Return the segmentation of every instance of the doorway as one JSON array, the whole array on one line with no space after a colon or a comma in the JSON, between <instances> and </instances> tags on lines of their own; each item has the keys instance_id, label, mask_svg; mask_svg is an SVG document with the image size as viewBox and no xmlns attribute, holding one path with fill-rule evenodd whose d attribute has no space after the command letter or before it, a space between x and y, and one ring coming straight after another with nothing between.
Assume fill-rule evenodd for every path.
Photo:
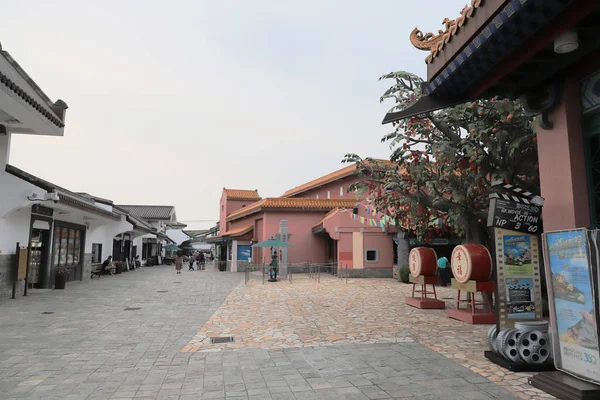
<instances>
[{"instance_id":1,"label":"doorway","mask_svg":"<svg viewBox=\"0 0 600 400\"><path fill-rule=\"evenodd\" d=\"M29 247L29 266L28 264L29 271L28 284L29 288L44 288L44 283L47 279L47 273L46 269L49 244L49 230L39 229L32 229Z\"/></svg>"}]
</instances>

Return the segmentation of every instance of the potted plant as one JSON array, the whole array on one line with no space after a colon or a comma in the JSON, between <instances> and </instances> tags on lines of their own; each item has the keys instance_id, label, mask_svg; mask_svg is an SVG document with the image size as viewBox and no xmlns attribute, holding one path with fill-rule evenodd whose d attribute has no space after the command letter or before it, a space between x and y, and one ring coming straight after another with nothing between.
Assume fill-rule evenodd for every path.
<instances>
[{"instance_id":1,"label":"potted plant","mask_svg":"<svg viewBox=\"0 0 600 400\"><path fill-rule=\"evenodd\" d=\"M121 261L117 261L116 263L115 261L115 272L116 274L120 274L122 273L123 265Z\"/></svg>"},{"instance_id":2,"label":"potted plant","mask_svg":"<svg viewBox=\"0 0 600 400\"><path fill-rule=\"evenodd\" d=\"M70 273L69 268L65 267L59 267L55 268L55 289L65 289L68 274Z\"/></svg>"}]
</instances>

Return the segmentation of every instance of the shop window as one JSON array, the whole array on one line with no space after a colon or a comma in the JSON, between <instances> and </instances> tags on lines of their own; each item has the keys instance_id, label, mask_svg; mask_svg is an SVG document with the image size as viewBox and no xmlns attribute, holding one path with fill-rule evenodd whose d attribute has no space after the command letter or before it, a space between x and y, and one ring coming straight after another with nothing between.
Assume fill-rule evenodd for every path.
<instances>
[{"instance_id":1,"label":"shop window","mask_svg":"<svg viewBox=\"0 0 600 400\"><path fill-rule=\"evenodd\" d=\"M378 250L376 249L366 249L365 254L365 258L366 262L372 262L374 263L379 261L378 258Z\"/></svg>"},{"instance_id":2,"label":"shop window","mask_svg":"<svg viewBox=\"0 0 600 400\"><path fill-rule=\"evenodd\" d=\"M80 262L80 258L82 235L82 231L80 230L71 228L56 226L54 232L53 259L53 266L67 266L78 265Z\"/></svg>"},{"instance_id":3,"label":"shop window","mask_svg":"<svg viewBox=\"0 0 600 400\"><path fill-rule=\"evenodd\" d=\"M95 264L103 262L102 257L102 244L98 243L93 243L92 246L92 263L96 263Z\"/></svg>"}]
</instances>

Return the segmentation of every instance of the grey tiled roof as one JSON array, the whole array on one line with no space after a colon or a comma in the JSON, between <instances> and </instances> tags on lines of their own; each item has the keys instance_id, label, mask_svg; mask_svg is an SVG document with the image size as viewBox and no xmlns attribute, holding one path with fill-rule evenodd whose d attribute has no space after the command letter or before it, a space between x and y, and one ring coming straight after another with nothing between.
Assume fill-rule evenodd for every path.
<instances>
[{"instance_id":1,"label":"grey tiled roof","mask_svg":"<svg viewBox=\"0 0 600 400\"><path fill-rule=\"evenodd\" d=\"M148 220L170 220L172 215L174 212L174 206L156 206L134 205L118 205L118 207L125 210L132 215L141 218Z\"/></svg>"}]
</instances>

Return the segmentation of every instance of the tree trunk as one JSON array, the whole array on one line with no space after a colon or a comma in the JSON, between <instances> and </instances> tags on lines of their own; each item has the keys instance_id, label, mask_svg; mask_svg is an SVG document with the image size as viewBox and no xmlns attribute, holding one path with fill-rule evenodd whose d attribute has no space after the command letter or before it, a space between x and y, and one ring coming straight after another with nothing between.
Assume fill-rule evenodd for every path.
<instances>
[{"instance_id":1,"label":"tree trunk","mask_svg":"<svg viewBox=\"0 0 600 400\"><path fill-rule=\"evenodd\" d=\"M408 267L409 263L409 240L407 239L401 238L402 234L398 237L397 242L398 258L397 262L399 267Z\"/></svg>"},{"instance_id":2,"label":"tree trunk","mask_svg":"<svg viewBox=\"0 0 600 400\"><path fill-rule=\"evenodd\" d=\"M466 224L465 231L465 235L466 243L477 244L481 244L489 247L489 236L487 232L485 224L478 222L479 217L471 214L465 214L464 217Z\"/></svg>"}]
</instances>

